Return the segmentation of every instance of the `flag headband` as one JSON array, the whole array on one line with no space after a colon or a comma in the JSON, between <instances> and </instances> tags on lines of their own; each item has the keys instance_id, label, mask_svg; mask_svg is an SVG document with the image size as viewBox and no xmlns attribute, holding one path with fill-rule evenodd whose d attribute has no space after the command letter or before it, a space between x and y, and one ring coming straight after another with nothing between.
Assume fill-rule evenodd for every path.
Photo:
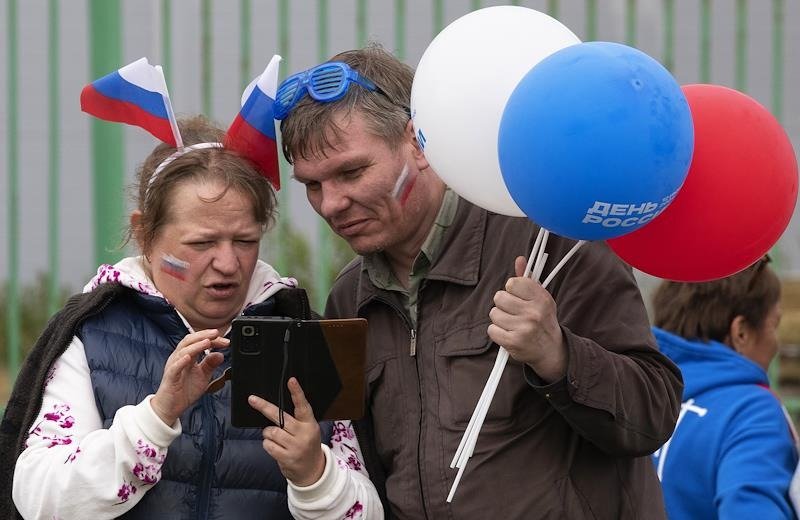
<instances>
[{"instance_id":1,"label":"flag headband","mask_svg":"<svg viewBox=\"0 0 800 520\"><path fill-rule=\"evenodd\" d=\"M200 143L184 147L172 106L162 68L149 64L147 58L142 58L87 85L81 92L80 101L82 110L100 119L128 124L141 127L165 143L176 148L175 152L159 164L148 182L148 190L156 178L167 165L179 157L193 150L208 148L223 148L235 151L251 161L276 190L280 190L280 176L273 106L277 89L280 55L274 55L263 73L255 80L243 97L241 109L227 131L222 143Z\"/></svg>"},{"instance_id":2,"label":"flag headband","mask_svg":"<svg viewBox=\"0 0 800 520\"><path fill-rule=\"evenodd\" d=\"M170 163L182 156L194 150L214 148L223 148L223 144L218 142L203 142L179 148L157 166L154 172L149 179L146 190L147 193L158 176Z\"/></svg>"}]
</instances>

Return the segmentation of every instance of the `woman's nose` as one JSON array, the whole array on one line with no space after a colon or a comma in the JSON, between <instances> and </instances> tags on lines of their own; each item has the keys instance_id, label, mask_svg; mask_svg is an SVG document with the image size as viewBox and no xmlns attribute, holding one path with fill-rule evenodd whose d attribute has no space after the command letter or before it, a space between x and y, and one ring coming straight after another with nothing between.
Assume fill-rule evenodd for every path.
<instances>
[{"instance_id":1,"label":"woman's nose","mask_svg":"<svg viewBox=\"0 0 800 520\"><path fill-rule=\"evenodd\" d=\"M227 275L235 273L239 266L239 260L232 242L224 242L218 245L212 266L219 272Z\"/></svg>"}]
</instances>

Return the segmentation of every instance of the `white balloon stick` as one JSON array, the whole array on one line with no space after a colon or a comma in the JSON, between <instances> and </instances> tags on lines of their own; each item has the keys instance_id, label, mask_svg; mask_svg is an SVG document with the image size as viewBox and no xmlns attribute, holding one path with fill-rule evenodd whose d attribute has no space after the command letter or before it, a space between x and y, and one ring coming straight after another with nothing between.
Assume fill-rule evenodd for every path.
<instances>
[{"instance_id":1,"label":"white balloon stick","mask_svg":"<svg viewBox=\"0 0 800 520\"><path fill-rule=\"evenodd\" d=\"M455 468L458 461L471 432L474 426L479 412L480 404L487 398L492 399L489 395L491 390L490 383L492 376L499 371L502 375L507 359L507 353L503 347L501 347L496 358L495 364L478 402L460 442L450 466L451 468ZM536 260L546 229L540 228L529 256L523 276L526 277L530 275L535 258ZM505 352L506 360L501 360L503 352Z\"/></svg>"},{"instance_id":2,"label":"white balloon stick","mask_svg":"<svg viewBox=\"0 0 800 520\"><path fill-rule=\"evenodd\" d=\"M501 346L498 352L494 367L489 377L451 464L451 468L455 467L459 469L447 498L447 503L451 502L462 477L469 459L473 455L479 433L501 378L509 357L508 351ZM538 281L548 256L544 251L549 234L547 230L540 229L525 270L524 276L529 276ZM585 240L579 240L574 245L554 268L541 285L545 289L558 273L586 242ZM535 256L536 260L531 269L531 263Z\"/></svg>"},{"instance_id":3,"label":"white balloon stick","mask_svg":"<svg viewBox=\"0 0 800 520\"><path fill-rule=\"evenodd\" d=\"M472 455L477 442L477 438L500 380L509 357L507 350L501 346L499 349L495 364L474 411L451 464L451 467L457 466L459 470L447 498L447 503L451 502L469 459ZM529 256L523 276L528 277L533 273L541 273L547 256L544 252L549 232L541 227Z\"/></svg>"}]
</instances>

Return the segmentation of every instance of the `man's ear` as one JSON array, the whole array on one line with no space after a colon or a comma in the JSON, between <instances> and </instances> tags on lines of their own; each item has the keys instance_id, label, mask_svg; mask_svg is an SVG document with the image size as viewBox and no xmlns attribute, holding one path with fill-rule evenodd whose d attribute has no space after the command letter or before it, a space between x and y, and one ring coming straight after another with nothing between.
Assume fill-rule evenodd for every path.
<instances>
[{"instance_id":1,"label":"man's ear","mask_svg":"<svg viewBox=\"0 0 800 520\"><path fill-rule=\"evenodd\" d=\"M407 138L409 139L413 146L413 155L417 169L421 172L430 167L421 147L414 130L413 124L411 119L409 119L405 130Z\"/></svg>"},{"instance_id":2,"label":"man's ear","mask_svg":"<svg viewBox=\"0 0 800 520\"><path fill-rule=\"evenodd\" d=\"M738 314L732 321L730 325L728 335L730 342L730 346L734 348L734 350L740 353L747 352L753 331L752 331L744 316Z\"/></svg>"}]
</instances>

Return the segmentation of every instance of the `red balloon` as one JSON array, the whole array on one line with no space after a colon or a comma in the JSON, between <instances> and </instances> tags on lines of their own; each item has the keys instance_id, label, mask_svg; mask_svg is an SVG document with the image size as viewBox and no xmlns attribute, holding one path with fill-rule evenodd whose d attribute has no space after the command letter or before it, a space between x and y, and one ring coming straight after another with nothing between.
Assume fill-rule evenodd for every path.
<instances>
[{"instance_id":1,"label":"red balloon","mask_svg":"<svg viewBox=\"0 0 800 520\"><path fill-rule=\"evenodd\" d=\"M672 203L650 223L632 233L607 241L612 249L631 266L657 277L684 282L700 282L726 277L749 266L766 253L777 241L789 223L797 200L798 186L797 161L790 141L778 121L758 102L738 91L717 85L688 85L682 87L691 110L695 134L694 154L686 180Z\"/></svg>"}]
</instances>

